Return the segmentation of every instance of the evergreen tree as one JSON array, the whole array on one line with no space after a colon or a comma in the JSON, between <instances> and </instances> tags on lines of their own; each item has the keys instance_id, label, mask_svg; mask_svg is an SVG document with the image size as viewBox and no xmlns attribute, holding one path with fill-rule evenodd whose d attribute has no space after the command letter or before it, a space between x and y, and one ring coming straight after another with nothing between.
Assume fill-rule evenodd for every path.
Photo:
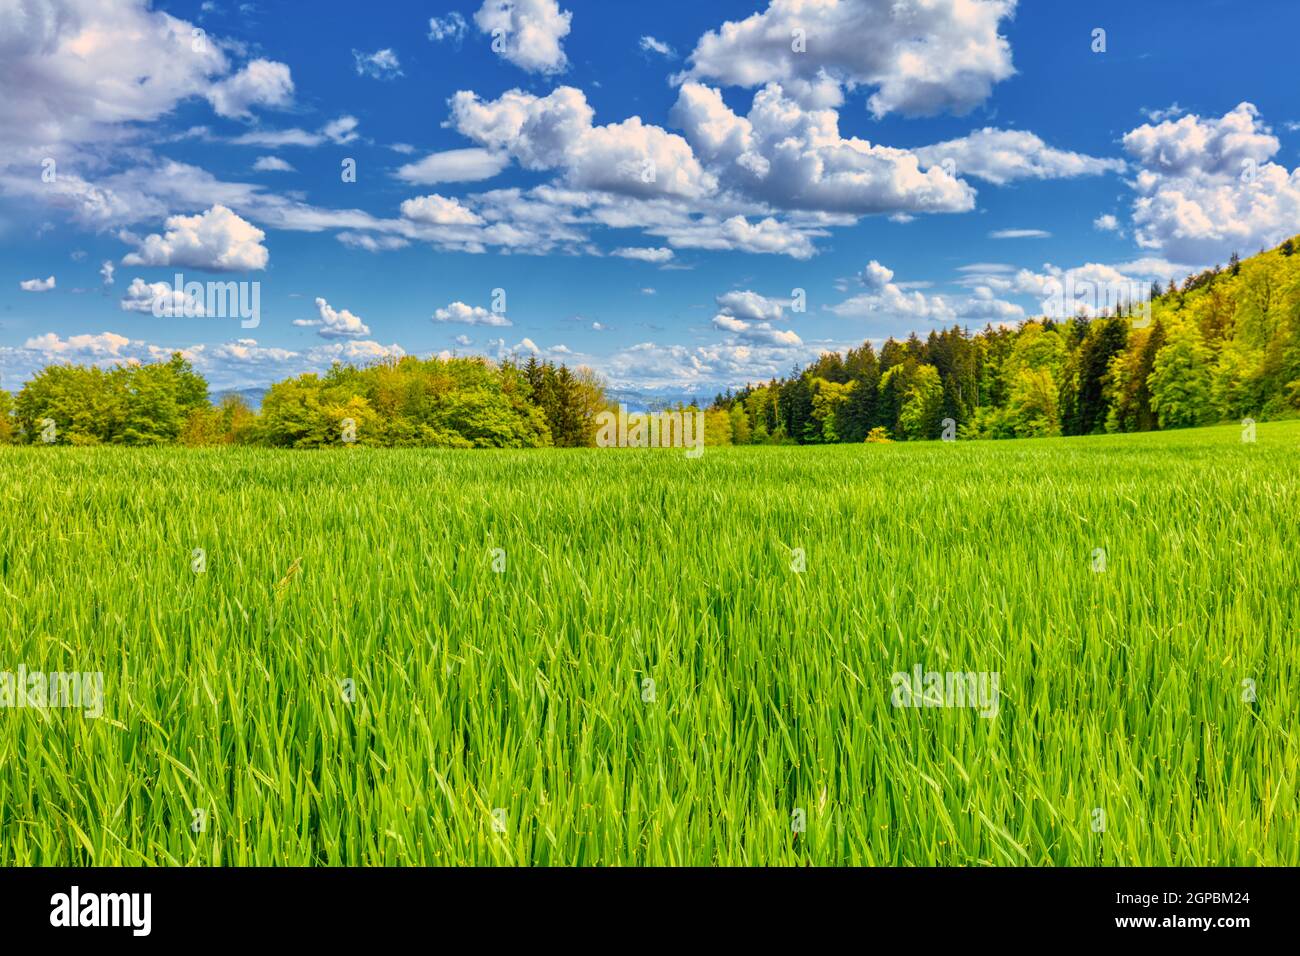
<instances>
[{"instance_id":1,"label":"evergreen tree","mask_svg":"<svg viewBox=\"0 0 1300 956\"><path fill-rule=\"evenodd\" d=\"M1065 434L1084 435L1103 431L1106 419L1107 407L1104 392L1111 360L1123 351L1127 338L1127 325L1121 318L1098 319L1092 323L1079 348L1075 365L1077 372L1076 392L1068 417L1063 422Z\"/></svg>"},{"instance_id":2,"label":"evergreen tree","mask_svg":"<svg viewBox=\"0 0 1300 956\"><path fill-rule=\"evenodd\" d=\"M849 364L856 369L855 384L844 406L839 432L842 441L855 444L863 442L871 429L881 424L879 413L879 386L880 376L879 363L871 346L869 342L852 354L853 359Z\"/></svg>"}]
</instances>

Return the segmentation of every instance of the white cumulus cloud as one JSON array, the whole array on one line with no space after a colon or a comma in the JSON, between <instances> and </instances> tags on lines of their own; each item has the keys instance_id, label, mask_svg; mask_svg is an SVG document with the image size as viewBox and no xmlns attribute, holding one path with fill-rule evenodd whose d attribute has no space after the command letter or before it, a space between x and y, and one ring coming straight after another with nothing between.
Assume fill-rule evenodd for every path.
<instances>
[{"instance_id":1,"label":"white cumulus cloud","mask_svg":"<svg viewBox=\"0 0 1300 956\"><path fill-rule=\"evenodd\" d=\"M429 225L445 226L456 225L477 225L482 223L482 218L453 198L446 198L436 193L404 201L401 205L401 213L406 219Z\"/></svg>"},{"instance_id":2,"label":"white cumulus cloud","mask_svg":"<svg viewBox=\"0 0 1300 956\"><path fill-rule=\"evenodd\" d=\"M433 315L433 321L440 323L451 323L486 326L503 327L512 325L511 321L504 315L479 306L472 306L460 301L454 301L444 308L438 308Z\"/></svg>"},{"instance_id":3,"label":"white cumulus cloud","mask_svg":"<svg viewBox=\"0 0 1300 956\"><path fill-rule=\"evenodd\" d=\"M253 164L254 171L273 172L290 172L295 171L293 166L286 161L278 157L272 156L261 156Z\"/></svg>"},{"instance_id":4,"label":"white cumulus cloud","mask_svg":"<svg viewBox=\"0 0 1300 956\"><path fill-rule=\"evenodd\" d=\"M319 318L310 320L294 320L293 325L301 327L316 327L319 335L324 338L347 338L356 339L370 334L370 328L357 316L346 309L336 310L324 298L316 297L315 302Z\"/></svg>"},{"instance_id":5,"label":"white cumulus cloud","mask_svg":"<svg viewBox=\"0 0 1300 956\"><path fill-rule=\"evenodd\" d=\"M197 297L188 296L183 290L176 290L166 282L148 283L137 277L132 280L120 302L120 308L124 311L153 314L156 306L158 314L173 316L203 316L205 312L205 303Z\"/></svg>"},{"instance_id":6,"label":"white cumulus cloud","mask_svg":"<svg viewBox=\"0 0 1300 956\"><path fill-rule=\"evenodd\" d=\"M804 102L832 105L839 83L873 88L867 105L877 117L893 112L923 116L944 111L965 113L988 98L994 84L1014 74L1009 43L999 32L1002 21L1013 14L1016 0L927 0L921 3L892 0L771 0L766 10L705 33L697 43L682 78L714 79L725 85L753 87L777 81Z\"/></svg>"},{"instance_id":7,"label":"white cumulus cloud","mask_svg":"<svg viewBox=\"0 0 1300 956\"><path fill-rule=\"evenodd\" d=\"M24 348L44 353L52 357L66 357L74 355L92 359L116 358L125 357L124 350L133 343L129 338L110 332L73 335L63 338L56 333L51 332L27 339Z\"/></svg>"},{"instance_id":8,"label":"white cumulus cloud","mask_svg":"<svg viewBox=\"0 0 1300 956\"><path fill-rule=\"evenodd\" d=\"M233 118L249 117L252 106L284 108L292 103L294 87L289 68L286 64L264 59L256 59L247 64L242 70L212 86L206 94L215 112L224 117Z\"/></svg>"},{"instance_id":9,"label":"white cumulus cloud","mask_svg":"<svg viewBox=\"0 0 1300 956\"><path fill-rule=\"evenodd\" d=\"M492 37L493 50L515 65L527 71L548 74L563 72L569 66L561 41L570 33L572 14L559 8L557 0L486 0L473 17L479 31Z\"/></svg>"},{"instance_id":10,"label":"white cumulus cloud","mask_svg":"<svg viewBox=\"0 0 1300 956\"><path fill-rule=\"evenodd\" d=\"M1132 214L1133 235L1139 247L1165 259L1201 267L1222 262L1234 251L1246 256L1273 245L1300 230L1300 167L1291 169L1273 160L1281 145L1252 103L1243 102L1220 118L1204 118L1193 114L1132 130L1123 137L1124 146L1141 168L1133 182L1136 193Z\"/></svg>"},{"instance_id":11,"label":"white cumulus cloud","mask_svg":"<svg viewBox=\"0 0 1300 956\"><path fill-rule=\"evenodd\" d=\"M266 269L270 253L262 243L265 233L219 203L203 213L191 216L178 215L167 218L165 234L151 234L142 241L138 250L124 257L123 264L145 266L184 266L215 271L249 271Z\"/></svg>"},{"instance_id":12,"label":"white cumulus cloud","mask_svg":"<svg viewBox=\"0 0 1300 956\"><path fill-rule=\"evenodd\" d=\"M728 292L715 297L720 312L745 320L756 321L770 321L779 320L783 317L784 309L783 303L748 290Z\"/></svg>"},{"instance_id":13,"label":"white cumulus cloud","mask_svg":"<svg viewBox=\"0 0 1300 956\"><path fill-rule=\"evenodd\" d=\"M739 117L725 104L719 90L690 81L682 86L671 116L696 151L727 186L778 207L851 214L945 212L968 211L974 207L974 190L938 164L924 168L916 153L840 135L838 113L833 108L805 109L779 83L768 84L755 94L748 117Z\"/></svg>"},{"instance_id":14,"label":"white cumulus cloud","mask_svg":"<svg viewBox=\"0 0 1300 956\"><path fill-rule=\"evenodd\" d=\"M696 198L712 193L717 181L703 169L685 138L644 122L638 116L603 126L593 126L594 111L581 90L563 85L542 98L517 89L508 91L496 100L483 100L471 91L459 91L451 98L451 126L481 146L506 152L528 170L563 169L566 184L574 189L603 191L630 196Z\"/></svg>"}]
</instances>

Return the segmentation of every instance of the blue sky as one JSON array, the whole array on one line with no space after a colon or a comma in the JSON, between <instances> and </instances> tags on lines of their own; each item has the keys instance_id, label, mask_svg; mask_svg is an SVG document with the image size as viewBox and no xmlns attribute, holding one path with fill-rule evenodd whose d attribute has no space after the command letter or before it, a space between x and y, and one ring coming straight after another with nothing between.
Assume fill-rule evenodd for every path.
<instances>
[{"instance_id":1,"label":"blue sky","mask_svg":"<svg viewBox=\"0 0 1300 956\"><path fill-rule=\"evenodd\" d=\"M295 4L114 0L0 3L0 385L11 389L48 362L130 362L184 350L217 388L257 385L304 371L391 354L538 354L598 370L617 388L702 395L785 372L825 351L948 326L1023 321L1070 277L1138 289L1300 233L1300 89L1287 78L1300 16L1292 3L1164 2L1071 4L991 0L632 3L526 0L426 4ZM260 324L245 329L237 317L155 315L151 305L180 272L186 281L259 282Z\"/></svg>"}]
</instances>

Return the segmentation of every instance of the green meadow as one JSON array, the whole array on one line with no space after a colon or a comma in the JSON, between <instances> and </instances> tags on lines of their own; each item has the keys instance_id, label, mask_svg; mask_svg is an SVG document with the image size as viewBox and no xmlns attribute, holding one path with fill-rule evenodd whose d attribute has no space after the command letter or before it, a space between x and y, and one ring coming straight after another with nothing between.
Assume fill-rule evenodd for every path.
<instances>
[{"instance_id":1,"label":"green meadow","mask_svg":"<svg viewBox=\"0 0 1300 956\"><path fill-rule=\"evenodd\" d=\"M527 450L515 451L0 448L0 670L9 676L0 722L0 865L1215 865L1300 865L1298 794L1300 423L1261 424L1251 444L1238 426L1096 438L708 449L697 461L673 450ZM996 714L965 705L896 707L894 674L928 672L997 675ZM103 673L99 708L24 704L23 674Z\"/></svg>"}]
</instances>

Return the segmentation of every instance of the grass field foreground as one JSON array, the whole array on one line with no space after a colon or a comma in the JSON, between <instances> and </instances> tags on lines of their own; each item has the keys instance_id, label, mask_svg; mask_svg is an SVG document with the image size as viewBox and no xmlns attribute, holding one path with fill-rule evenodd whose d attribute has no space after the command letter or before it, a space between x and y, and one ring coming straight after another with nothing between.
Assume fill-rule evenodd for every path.
<instances>
[{"instance_id":1,"label":"grass field foreground","mask_svg":"<svg viewBox=\"0 0 1300 956\"><path fill-rule=\"evenodd\" d=\"M1298 547L1300 423L1262 424L1252 444L1235 428L1081 439L712 450L693 462L678 451L325 451L0 448L0 670L104 672L103 714L15 706L0 710L0 864L960 864L1299 864L1297 698L1300 673ZM892 674L924 670L997 674L998 709L894 707Z\"/></svg>"}]
</instances>

